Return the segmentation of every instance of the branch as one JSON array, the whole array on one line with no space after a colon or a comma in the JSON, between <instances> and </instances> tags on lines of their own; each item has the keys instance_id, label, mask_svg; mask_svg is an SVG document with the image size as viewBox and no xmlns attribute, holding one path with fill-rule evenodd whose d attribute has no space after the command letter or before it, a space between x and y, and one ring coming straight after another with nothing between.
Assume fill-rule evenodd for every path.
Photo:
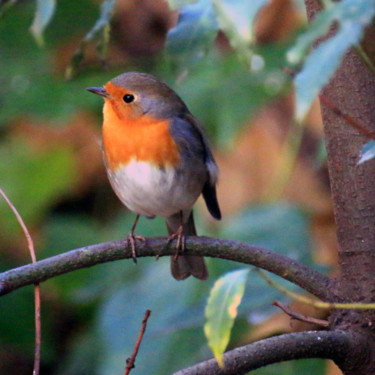
<instances>
[{"instance_id":1,"label":"branch","mask_svg":"<svg viewBox=\"0 0 375 375\"><path fill-rule=\"evenodd\" d=\"M346 122L348 124L359 131L362 134L366 136L371 139L375 140L375 133L372 129L368 129L362 125L355 119L351 116L347 114L343 113L343 111L339 109L337 105L328 97L322 94L319 95L320 102L332 111L338 116L344 119Z\"/></svg>"},{"instance_id":2,"label":"branch","mask_svg":"<svg viewBox=\"0 0 375 375\"><path fill-rule=\"evenodd\" d=\"M186 248L185 253L192 255L199 255L235 261L265 269L297 285L321 299L326 299L330 278L300 263L285 256L258 246L231 240L205 237L187 237L186 242ZM79 269L110 261L133 258L131 248L125 240L102 243L89 246L66 252L62 254L4 272L0 274L0 296L24 286L42 282L50 278ZM175 255L175 250L173 243L169 244L167 238L149 238L143 243L137 243L137 257Z\"/></svg>"},{"instance_id":3,"label":"branch","mask_svg":"<svg viewBox=\"0 0 375 375\"><path fill-rule=\"evenodd\" d=\"M129 375L130 371L135 367L135 362L139 349L141 343L146 329L148 319L150 316L151 312L150 310L146 310L142 323L140 331L132 354L131 357L127 358L126 362L126 366L125 370L124 375Z\"/></svg>"},{"instance_id":4,"label":"branch","mask_svg":"<svg viewBox=\"0 0 375 375\"><path fill-rule=\"evenodd\" d=\"M288 315L293 319L298 320L303 322L321 326L326 328L329 327L329 322L326 320L324 320L309 316L299 313L293 310L289 307L277 301L273 301L272 304L273 305L280 308L284 313Z\"/></svg>"},{"instance_id":5,"label":"branch","mask_svg":"<svg viewBox=\"0 0 375 375\"><path fill-rule=\"evenodd\" d=\"M237 348L224 354L223 359L226 368L222 369L218 366L216 359L211 359L188 368L178 371L173 375L240 375L264 366L282 361L306 358L318 358L331 359L339 363L345 361L345 353L348 353L352 346L352 341L350 335L343 331L304 331L306 332L291 333L264 339L242 347Z\"/></svg>"},{"instance_id":6,"label":"branch","mask_svg":"<svg viewBox=\"0 0 375 375\"><path fill-rule=\"evenodd\" d=\"M337 309L360 310L375 310L375 303L347 302L327 302L320 300L316 300L312 298L294 292L287 289L281 285L275 282L262 271L260 269L256 269L257 273L271 286L280 292L284 294L294 300L320 309Z\"/></svg>"}]
</instances>

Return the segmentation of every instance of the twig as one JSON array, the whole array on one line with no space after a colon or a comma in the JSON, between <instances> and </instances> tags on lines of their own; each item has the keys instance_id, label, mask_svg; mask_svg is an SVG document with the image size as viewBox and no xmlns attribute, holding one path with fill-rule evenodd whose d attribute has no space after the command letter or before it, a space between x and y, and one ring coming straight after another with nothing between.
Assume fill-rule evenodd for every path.
<instances>
[{"instance_id":1,"label":"twig","mask_svg":"<svg viewBox=\"0 0 375 375\"><path fill-rule=\"evenodd\" d=\"M24 233L27 240L28 246L30 253L32 261L34 264L36 262L36 258L35 253L33 241L31 236L25 224L24 223L22 218L14 206L8 198L2 189L0 187L0 193L15 215Z\"/></svg>"},{"instance_id":2,"label":"twig","mask_svg":"<svg viewBox=\"0 0 375 375\"><path fill-rule=\"evenodd\" d=\"M288 315L293 319L308 323L309 323L325 327L329 327L329 322L326 320L319 319L302 314L292 310L292 309L285 305L277 301L273 301L272 304L273 305L280 308L284 313Z\"/></svg>"},{"instance_id":3,"label":"twig","mask_svg":"<svg viewBox=\"0 0 375 375\"><path fill-rule=\"evenodd\" d=\"M40 289L39 284L35 284L34 295L35 293L35 345L34 364L33 375L39 375L40 367L40 362L41 340L41 314Z\"/></svg>"},{"instance_id":4,"label":"twig","mask_svg":"<svg viewBox=\"0 0 375 375\"><path fill-rule=\"evenodd\" d=\"M135 364L136 357L138 353L141 342L143 338L144 333L146 329L148 319L151 313L151 311L150 310L146 310L142 323L140 331L131 357L127 358L126 362L126 366L125 370L124 375L128 375L130 373L131 369L135 367L134 362Z\"/></svg>"},{"instance_id":5,"label":"twig","mask_svg":"<svg viewBox=\"0 0 375 375\"><path fill-rule=\"evenodd\" d=\"M326 96L320 93L319 98L321 103L331 110L337 115L343 118L348 124L356 129L362 134L374 140L375 140L375 132L371 130L366 128L363 126L351 116L342 112L334 102Z\"/></svg>"},{"instance_id":6,"label":"twig","mask_svg":"<svg viewBox=\"0 0 375 375\"><path fill-rule=\"evenodd\" d=\"M352 302L348 303L334 302L326 302L310 298L293 292L276 283L269 278L265 273L258 269L256 270L267 283L282 293L295 300L302 303L313 306L317 308L326 309L336 309L359 310L366 310L375 309L375 303L364 303Z\"/></svg>"},{"instance_id":7,"label":"twig","mask_svg":"<svg viewBox=\"0 0 375 375\"><path fill-rule=\"evenodd\" d=\"M325 275L283 255L261 247L237 241L225 239L192 236L186 238L186 254L212 257L235 261L245 264L253 265L271 272L297 285L321 299L325 300L331 279ZM0 296L24 286L43 281L68 272L106 262L122 259L132 259L131 246L125 241L113 241L89 246L63 253L59 255L7 271L0 274ZM137 243L138 259L147 256L161 256L174 255L175 251L173 244L167 245L167 237L161 238L147 238L146 243Z\"/></svg>"},{"instance_id":8,"label":"twig","mask_svg":"<svg viewBox=\"0 0 375 375\"><path fill-rule=\"evenodd\" d=\"M33 375L39 375L40 369L40 359L41 337L41 320L40 297L40 291L39 284L35 283L34 295L35 305L35 347L34 362ZM0 193L15 215L25 235L27 242L31 258L33 263L36 263L36 258L33 240L21 216L15 207L1 188L0 189Z\"/></svg>"}]
</instances>

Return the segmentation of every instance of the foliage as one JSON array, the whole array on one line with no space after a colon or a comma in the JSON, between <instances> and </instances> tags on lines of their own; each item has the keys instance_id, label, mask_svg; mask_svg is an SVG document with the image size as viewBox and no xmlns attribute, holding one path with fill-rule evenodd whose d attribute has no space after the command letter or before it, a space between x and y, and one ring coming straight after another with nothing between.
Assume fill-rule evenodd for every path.
<instances>
[{"instance_id":1,"label":"foliage","mask_svg":"<svg viewBox=\"0 0 375 375\"><path fill-rule=\"evenodd\" d=\"M168 33L166 46L166 50L170 57L175 60L178 65L184 62L190 64L195 62L202 58L202 56L207 48L214 40L218 31L218 25L212 8L211 1L207 0L200 0L191 4L187 4L182 10L179 16L179 20L177 26L171 29Z\"/></svg>"},{"instance_id":2,"label":"foliage","mask_svg":"<svg viewBox=\"0 0 375 375\"><path fill-rule=\"evenodd\" d=\"M314 98L328 81L338 66L342 57L350 46L354 46L359 43L363 34L365 28L371 21L375 13L375 1L357 0L344 0L340 2L333 2L329 1L325 10L320 13L310 25L307 31L300 36L295 46L288 53L289 61L293 63L299 63L306 55L306 51L318 37L323 37L328 31L333 22L336 22L338 30L335 35L323 42L310 54L306 60L302 70L295 79L297 100L296 117L298 121L302 121L306 114Z\"/></svg>"},{"instance_id":3,"label":"foliage","mask_svg":"<svg viewBox=\"0 0 375 375\"><path fill-rule=\"evenodd\" d=\"M42 35L44 30L50 22L55 10L56 4L56 0L37 0L37 7L32 25L31 24L30 30L34 37L37 43L41 46L44 44L43 35Z\"/></svg>"},{"instance_id":4,"label":"foliage","mask_svg":"<svg viewBox=\"0 0 375 375\"><path fill-rule=\"evenodd\" d=\"M244 292L246 279L249 270L233 271L225 275L216 281L214 286L211 290L207 303L205 312L206 318L206 322L204 327L204 331L210 346L220 366L224 368L223 354L229 342L230 336L234 321L237 316L237 308L241 301Z\"/></svg>"},{"instance_id":5,"label":"foliage","mask_svg":"<svg viewBox=\"0 0 375 375\"><path fill-rule=\"evenodd\" d=\"M256 16L261 8L265 5L266 1L264 0L259 0L248 2L244 2L240 0L235 1L221 0L214 0L213 5L217 16L219 27L227 36L232 46L242 61L250 68L253 55L253 51L255 40L254 24Z\"/></svg>"},{"instance_id":6,"label":"foliage","mask_svg":"<svg viewBox=\"0 0 375 375\"><path fill-rule=\"evenodd\" d=\"M71 62L66 69L65 73L66 79L71 79L78 68L81 61L83 60L85 51L87 44L91 42L96 38L98 38L97 48L97 52L100 59L104 62L106 57L108 42L109 44L110 30L110 23L113 13L113 9L115 4L115 0L107 0L102 3L100 11L100 15L98 19L90 30L85 36L81 42L79 48L75 51L74 55L71 60Z\"/></svg>"},{"instance_id":7,"label":"foliage","mask_svg":"<svg viewBox=\"0 0 375 375\"><path fill-rule=\"evenodd\" d=\"M375 141L373 140L371 140L365 144L362 148L359 157L360 155L360 158L358 162L358 164L360 164L366 161L373 159L375 156Z\"/></svg>"}]
</instances>

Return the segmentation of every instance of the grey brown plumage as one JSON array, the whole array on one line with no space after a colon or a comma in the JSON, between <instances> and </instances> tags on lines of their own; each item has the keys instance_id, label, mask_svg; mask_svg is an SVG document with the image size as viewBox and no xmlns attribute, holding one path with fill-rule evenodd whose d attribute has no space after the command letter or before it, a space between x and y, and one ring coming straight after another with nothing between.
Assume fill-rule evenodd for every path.
<instances>
[{"instance_id":1,"label":"grey brown plumage","mask_svg":"<svg viewBox=\"0 0 375 375\"><path fill-rule=\"evenodd\" d=\"M121 201L134 213L148 217L161 216L165 218L169 235L178 233L182 223L182 236L196 235L192 207L201 193L211 214L216 219L221 219L221 214L216 194L216 186L218 175L218 169L204 132L183 101L167 84L159 81L150 74L131 72L122 74L106 84L103 88L93 87L88 90L104 97L105 101L103 112L103 149L106 168L111 185ZM180 253L176 260L172 260L171 266L172 274L177 280L182 280L191 275L204 281L208 275L206 266L202 257L193 256ZM131 231L132 245L135 237Z\"/></svg>"}]
</instances>

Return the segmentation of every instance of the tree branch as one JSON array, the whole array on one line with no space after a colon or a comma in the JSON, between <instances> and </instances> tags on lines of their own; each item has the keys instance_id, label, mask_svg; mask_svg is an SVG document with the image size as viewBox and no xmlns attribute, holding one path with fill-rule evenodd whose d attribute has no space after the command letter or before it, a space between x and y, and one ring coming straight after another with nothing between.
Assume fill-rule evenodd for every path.
<instances>
[{"instance_id":1,"label":"tree branch","mask_svg":"<svg viewBox=\"0 0 375 375\"><path fill-rule=\"evenodd\" d=\"M288 315L293 319L298 320L303 322L321 326L326 328L330 326L328 320L324 320L302 314L293 310L289 307L277 301L273 301L272 304L273 305L280 308L284 313Z\"/></svg>"},{"instance_id":2,"label":"tree branch","mask_svg":"<svg viewBox=\"0 0 375 375\"><path fill-rule=\"evenodd\" d=\"M186 242L186 253L230 260L262 268L296 284L321 299L325 299L329 284L330 278L300 263L285 256L260 247L249 244L231 240L203 237L187 237ZM24 286L42 282L53 277L79 269L92 266L96 264L123 259L133 258L131 248L126 241L113 241L89 246L66 252L62 254L4 272L0 274L0 296ZM169 246L166 238L149 238L143 243L137 243L137 257L172 255L176 252L172 242Z\"/></svg>"},{"instance_id":3,"label":"tree branch","mask_svg":"<svg viewBox=\"0 0 375 375\"><path fill-rule=\"evenodd\" d=\"M173 375L240 375L264 366L282 361L306 358L318 358L331 359L339 363L343 362L352 345L351 335L343 331L304 331L306 332L291 333L264 339L242 347L237 348L224 354L223 359L226 368L222 369L218 366L216 359L211 359L188 368L178 371Z\"/></svg>"},{"instance_id":4,"label":"tree branch","mask_svg":"<svg viewBox=\"0 0 375 375\"><path fill-rule=\"evenodd\" d=\"M126 363L126 365L124 375L129 375L131 370L136 367L135 366L135 361L144 335L147 325L148 318L150 317L151 312L150 310L146 310L142 323L140 331L131 357L127 358Z\"/></svg>"}]
</instances>

